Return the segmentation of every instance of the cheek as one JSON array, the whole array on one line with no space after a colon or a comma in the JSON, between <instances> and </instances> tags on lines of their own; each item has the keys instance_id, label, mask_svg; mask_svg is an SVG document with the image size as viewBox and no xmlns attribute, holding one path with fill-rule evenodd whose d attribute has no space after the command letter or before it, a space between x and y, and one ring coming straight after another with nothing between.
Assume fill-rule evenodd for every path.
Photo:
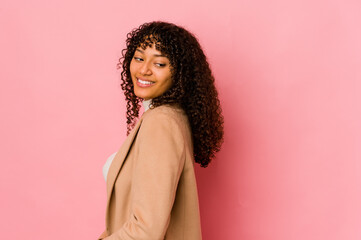
<instances>
[{"instance_id":1,"label":"cheek","mask_svg":"<svg viewBox=\"0 0 361 240\"><path fill-rule=\"evenodd\" d=\"M160 74L162 75L158 75L158 80L162 80L160 82L162 86L162 88L169 88L171 84L172 80L167 74Z\"/></svg>"},{"instance_id":2,"label":"cheek","mask_svg":"<svg viewBox=\"0 0 361 240\"><path fill-rule=\"evenodd\" d=\"M169 88L172 84L173 82L173 81L171 76L167 78L169 79L167 80Z\"/></svg>"},{"instance_id":3,"label":"cheek","mask_svg":"<svg viewBox=\"0 0 361 240\"><path fill-rule=\"evenodd\" d=\"M129 69L131 74L133 74L135 69L134 70L134 65L132 60L130 63Z\"/></svg>"},{"instance_id":4,"label":"cheek","mask_svg":"<svg viewBox=\"0 0 361 240\"><path fill-rule=\"evenodd\" d=\"M168 77L164 83L164 87L166 91L167 90L171 88L173 84L173 81L171 77L169 77L169 79Z\"/></svg>"},{"instance_id":5,"label":"cheek","mask_svg":"<svg viewBox=\"0 0 361 240\"><path fill-rule=\"evenodd\" d=\"M136 63L134 59L132 59L129 65L129 70L132 75L136 73L138 70L139 66L140 65Z\"/></svg>"},{"instance_id":6,"label":"cheek","mask_svg":"<svg viewBox=\"0 0 361 240\"><path fill-rule=\"evenodd\" d=\"M169 87L173 85L173 80L172 75L169 71L168 78L168 83Z\"/></svg>"},{"instance_id":7,"label":"cheek","mask_svg":"<svg viewBox=\"0 0 361 240\"><path fill-rule=\"evenodd\" d=\"M170 86L172 82L172 75L169 69L168 71L164 71L162 74L163 81L165 85Z\"/></svg>"}]
</instances>

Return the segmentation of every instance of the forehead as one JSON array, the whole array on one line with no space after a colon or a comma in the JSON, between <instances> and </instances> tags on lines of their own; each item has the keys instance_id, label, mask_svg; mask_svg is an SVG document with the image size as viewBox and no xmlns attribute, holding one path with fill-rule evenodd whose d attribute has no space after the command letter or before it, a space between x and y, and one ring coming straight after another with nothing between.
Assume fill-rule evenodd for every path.
<instances>
[{"instance_id":1,"label":"forehead","mask_svg":"<svg viewBox=\"0 0 361 240\"><path fill-rule=\"evenodd\" d=\"M161 52L164 47L161 40L158 36L154 35L150 34L152 35L147 35L143 37L143 38L139 44L138 47L143 48L141 49L146 49L147 47L151 47L155 46L155 49Z\"/></svg>"},{"instance_id":2,"label":"forehead","mask_svg":"<svg viewBox=\"0 0 361 240\"><path fill-rule=\"evenodd\" d=\"M136 52L148 55L151 55L155 57L164 57L169 59L169 54L163 50L163 47L161 43L159 42L144 41L138 45L135 51Z\"/></svg>"},{"instance_id":3,"label":"forehead","mask_svg":"<svg viewBox=\"0 0 361 240\"><path fill-rule=\"evenodd\" d=\"M150 46L152 47L146 47L145 49L143 48L136 48L136 52L143 54L152 56L153 57L165 57L167 56L163 54L163 53L156 49L154 45Z\"/></svg>"},{"instance_id":4,"label":"forehead","mask_svg":"<svg viewBox=\"0 0 361 240\"><path fill-rule=\"evenodd\" d=\"M161 56L167 58L170 62L174 62L172 51L172 49L169 49L169 46L166 46L162 40L162 38L156 35L149 34L141 38L140 38L135 51L137 52L140 50L144 52L147 51L147 53L150 53L150 49L153 53L150 54Z\"/></svg>"}]
</instances>

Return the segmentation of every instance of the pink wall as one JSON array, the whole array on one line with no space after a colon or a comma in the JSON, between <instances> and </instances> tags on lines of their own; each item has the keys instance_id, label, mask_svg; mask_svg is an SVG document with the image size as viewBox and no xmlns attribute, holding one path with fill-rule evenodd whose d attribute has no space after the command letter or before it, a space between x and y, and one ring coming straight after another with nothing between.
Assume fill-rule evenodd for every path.
<instances>
[{"instance_id":1,"label":"pink wall","mask_svg":"<svg viewBox=\"0 0 361 240\"><path fill-rule=\"evenodd\" d=\"M105 186L101 171L106 158L118 149L125 138L125 106L115 65L123 47L126 33L143 22L154 20L166 20L180 24L197 34L208 56L216 77L225 116L225 144L213 164L207 169L197 168L204 240L228 239L233 240L361 240L361 52L361 1L330 0L222 1L204 1L184 0L176 4L169 1L47 1L43 0L21 1L3 0L0 9L0 69L1 143L2 167L0 177L0 225L1 239L95 239L103 231L106 199Z\"/></svg>"}]
</instances>

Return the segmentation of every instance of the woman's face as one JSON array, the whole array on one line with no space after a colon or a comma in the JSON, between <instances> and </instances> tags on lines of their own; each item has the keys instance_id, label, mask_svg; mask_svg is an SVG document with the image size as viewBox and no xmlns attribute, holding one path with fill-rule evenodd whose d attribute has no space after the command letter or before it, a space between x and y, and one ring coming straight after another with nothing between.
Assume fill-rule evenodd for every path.
<instances>
[{"instance_id":1,"label":"woman's face","mask_svg":"<svg viewBox=\"0 0 361 240\"><path fill-rule=\"evenodd\" d=\"M144 51L142 48L138 47L135 52L130 64L130 71L134 88L134 92L136 96L142 98L146 100L157 97L161 95L171 87L172 83L171 68L169 59L166 57L159 51L155 49L155 44L152 44L152 47L147 47Z\"/></svg>"}]
</instances>

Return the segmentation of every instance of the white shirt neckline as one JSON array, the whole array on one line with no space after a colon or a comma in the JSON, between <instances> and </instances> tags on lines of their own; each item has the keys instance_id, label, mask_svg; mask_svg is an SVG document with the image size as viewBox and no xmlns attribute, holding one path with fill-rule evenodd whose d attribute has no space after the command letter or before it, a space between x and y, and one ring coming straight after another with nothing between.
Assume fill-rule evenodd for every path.
<instances>
[{"instance_id":1,"label":"white shirt neckline","mask_svg":"<svg viewBox=\"0 0 361 240\"><path fill-rule=\"evenodd\" d=\"M110 155L106 161L106 162L103 167L103 176L106 182L107 178L107 175L111 164L117 152L116 152L111 155ZM143 100L142 104L144 109L144 112L148 110L152 101L152 99L147 99L149 100Z\"/></svg>"},{"instance_id":2,"label":"white shirt neckline","mask_svg":"<svg viewBox=\"0 0 361 240\"><path fill-rule=\"evenodd\" d=\"M147 99L149 100L143 100L142 105L143 103L144 112L148 110L152 101L152 99Z\"/></svg>"}]
</instances>

